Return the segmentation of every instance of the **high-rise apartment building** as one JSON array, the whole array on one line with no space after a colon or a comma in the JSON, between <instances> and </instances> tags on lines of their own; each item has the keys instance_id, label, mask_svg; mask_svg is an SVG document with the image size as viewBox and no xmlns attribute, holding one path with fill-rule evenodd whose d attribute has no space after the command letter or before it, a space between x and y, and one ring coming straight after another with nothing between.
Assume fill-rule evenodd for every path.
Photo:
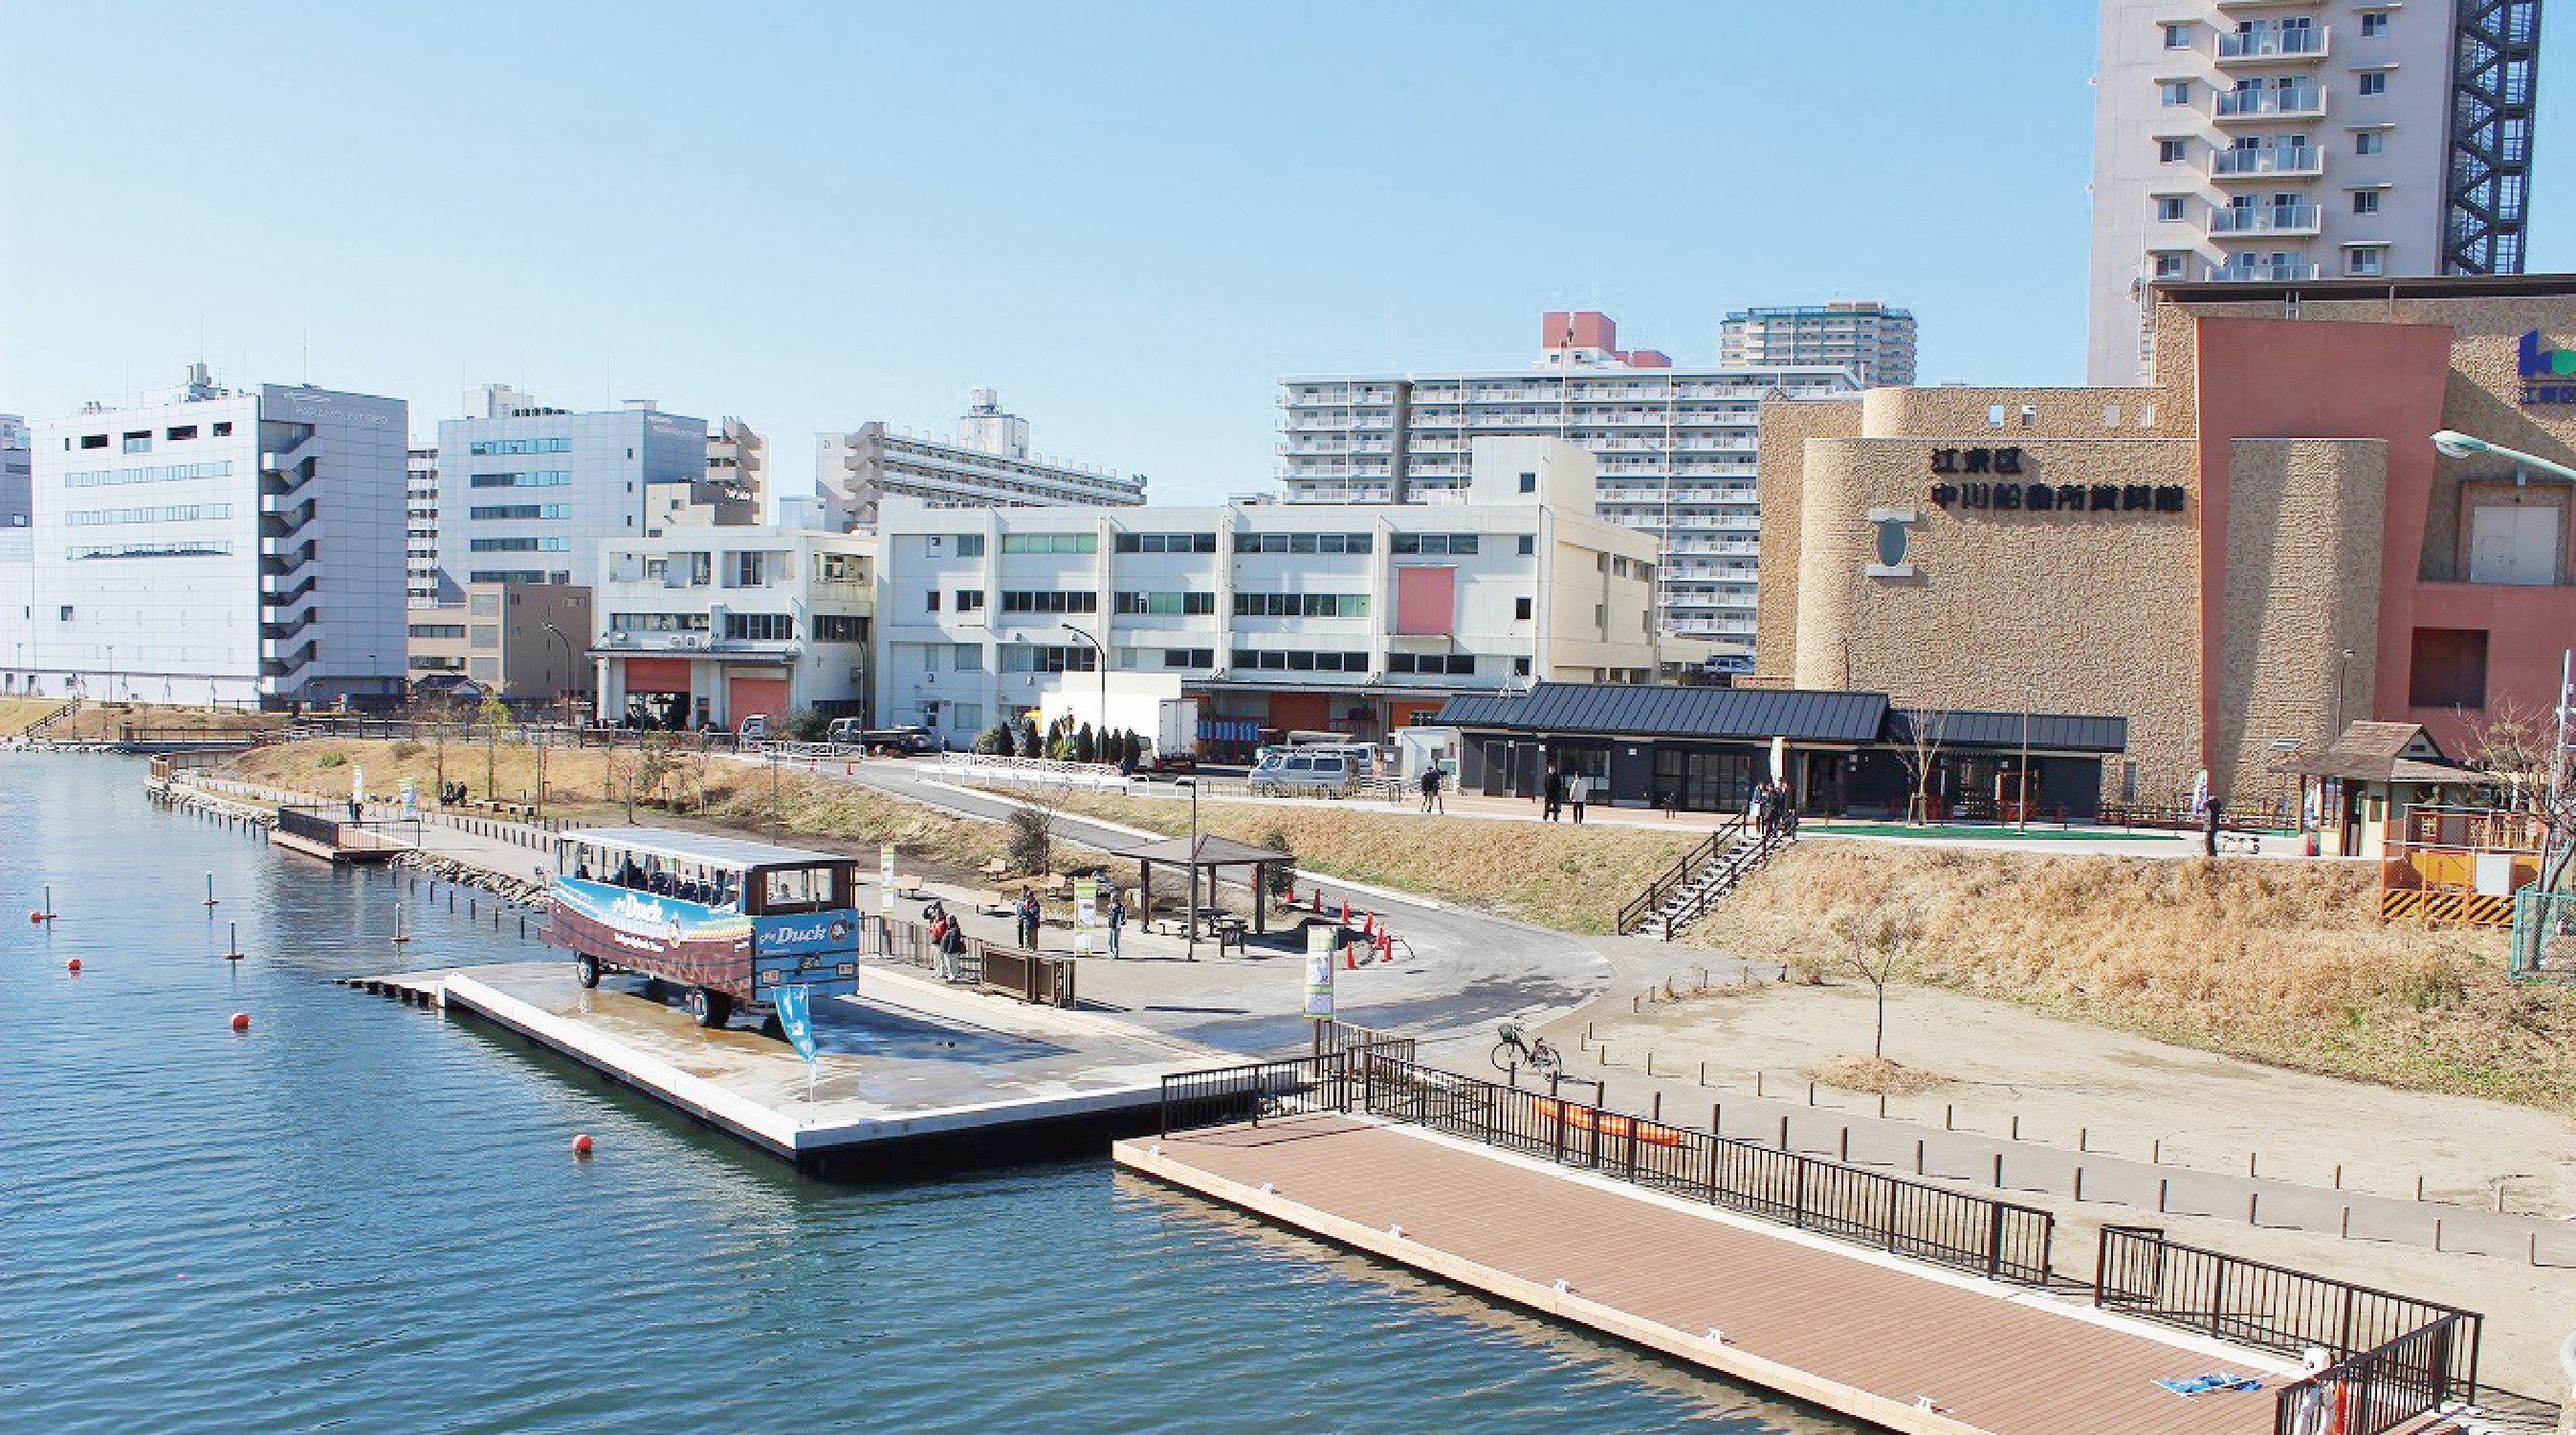
<instances>
[{"instance_id":1,"label":"high-rise apartment building","mask_svg":"<svg viewBox=\"0 0 2576 1435\"><path fill-rule=\"evenodd\" d=\"M1722 364L1728 368L1839 365L1852 370L1860 387L1911 386L1916 374L1916 322L1911 312L1872 301L1838 301L1819 306L1755 308L1728 314L1722 325Z\"/></svg>"},{"instance_id":2,"label":"high-rise apartment building","mask_svg":"<svg viewBox=\"0 0 2576 1435\"><path fill-rule=\"evenodd\" d=\"M119 410L99 406L34 427L31 544L33 602L0 613L0 635L21 658L22 690L102 699L275 705L394 695L403 673L406 406L403 401L302 386L218 387L199 364L186 383Z\"/></svg>"},{"instance_id":3,"label":"high-rise apartment building","mask_svg":"<svg viewBox=\"0 0 2576 1435\"><path fill-rule=\"evenodd\" d=\"M438 535L438 449L433 447L410 447L406 460L406 602L413 607L435 606L439 602Z\"/></svg>"},{"instance_id":4,"label":"high-rise apartment building","mask_svg":"<svg viewBox=\"0 0 2576 1435\"><path fill-rule=\"evenodd\" d=\"M710 456L706 421L661 412L651 400L629 400L618 410L582 414L546 407L502 384L482 386L466 396L467 417L439 424L435 515L439 605L457 602L469 583L595 583L601 541L641 536L647 522L651 485L705 483Z\"/></svg>"},{"instance_id":5,"label":"high-rise apartment building","mask_svg":"<svg viewBox=\"0 0 2576 1435\"><path fill-rule=\"evenodd\" d=\"M2102 0L2097 102L2089 366L2093 385L2147 382L2153 357L2146 288L2157 281L2261 281L2521 273L2536 86L2539 0L2467 0L2437 5L2379 0Z\"/></svg>"},{"instance_id":6,"label":"high-rise apartment building","mask_svg":"<svg viewBox=\"0 0 2576 1435\"><path fill-rule=\"evenodd\" d=\"M1062 464L1031 454L1029 421L1000 410L995 389L974 389L970 411L958 420L955 442L941 441L873 421L850 433L817 435L817 484L833 527L873 529L880 503L888 497L912 498L932 507L1079 505L1133 505L1145 502L1145 478L1092 467Z\"/></svg>"},{"instance_id":7,"label":"high-rise apartment building","mask_svg":"<svg viewBox=\"0 0 2576 1435\"><path fill-rule=\"evenodd\" d=\"M1485 435L1562 437L1591 452L1598 462L1595 501L1598 517L1651 535L1659 546L1656 609L1661 632L1704 648L1668 645L1667 655L1686 661L1705 655L1750 668L1756 598L1759 518L1756 437L1763 400L1828 396L1853 390L1853 376L1842 365L1678 368L1659 350L1616 350L1615 324L1601 313L1553 312L1543 315L1541 356L1536 369L1353 377L1292 377L1282 380L1281 477L1291 502L1459 502L1468 482L1469 442Z\"/></svg>"}]
</instances>

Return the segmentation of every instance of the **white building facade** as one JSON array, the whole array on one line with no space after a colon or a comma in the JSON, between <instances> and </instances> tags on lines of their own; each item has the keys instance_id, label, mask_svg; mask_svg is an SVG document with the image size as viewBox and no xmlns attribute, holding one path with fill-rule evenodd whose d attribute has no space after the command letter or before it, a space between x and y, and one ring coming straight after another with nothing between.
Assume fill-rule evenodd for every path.
<instances>
[{"instance_id":1,"label":"white building facade","mask_svg":"<svg viewBox=\"0 0 2576 1435\"><path fill-rule=\"evenodd\" d=\"M1029 421L1001 410L995 390L975 389L969 412L958 420L955 442L942 441L870 421L851 433L817 435L817 487L824 500L828 525L844 529L873 527L881 505L892 498L937 507L1056 505L1136 505L1145 502L1145 479L1102 469L1051 461L1031 453Z\"/></svg>"},{"instance_id":2,"label":"white building facade","mask_svg":"<svg viewBox=\"0 0 2576 1435\"><path fill-rule=\"evenodd\" d=\"M405 653L404 600L406 405L399 400L299 386L218 388L199 365L180 388L149 394L141 405L42 421L34 429L29 601L1 614L18 628L8 635L25 691L106 700L276 706L335 702L342 697L390 699L400 691Z\"/></svg>"},{"instance_id":3,"label":"white building facade","mask_svg":"<svg viewBox=\"0 0 2576 1435\"><path fill-rule=\"evenodd\" d=\"M1917 323L1912 313L1874 301L1836 301L1821 305L1754 308L1728 314L1721 326L1722 364L1728 368L1840 366L1851 370L1859 387L1912 386L1916 375Z\"/></svg>"},{"instance_id":4,"label":"white building facade","mask_svg":"<svg viewBox=\"0 0 2576 1435\"><path fill-rule=\"evenodd\" d=\"M738 729L744 717L759 713L775 723L797 712L864 717L867 713L877 578L875 537L789 528L706 526L669 529L661 537L605 541L596 558L602 577L592 594L592 642L599 718L641 727Z\"/></svg>"},{"instance_id":5,"label":"white building facade","mask_svg":"<svg viewBox=\"0 0 2576 1435\"><path fill-rule=\"evenodd\" d=\"M0 414L0 529L25 527L31 522L32 434L22 416Z\"/></svg>"},{"instance_id":6,"label":"white building facade","mask_svg":"<svg viewBox=\"0 0 2576 1435\"><path fill-rule=\"evenodd\" d=\"M1484 439L1475 446L1476 475L1444 504L1238 504L1216 507L938 509L892 504L881 514L879 721L928 726L959 748L987 726L1037 708L1043 691L1101 670L1174 676L1199 703L1203 740L1250 745L1264 732L1329 731L1374 740L1432 717L1452 693L1510 691L1540 680L1652 682L1659 658L1651 607L1656 547L1649 537L1591 515L1592 459L1575 445L1541 439Z\"/></svg>"},{"instance_id":7,"label":"white building facade","mask_svg":"<svg viewBox=\"0 0 2576 1435\"><path fill-rule=\"evenodd\" d=\"M2152 380L2145 287L2159 281L2259 281L2521 273L2537 70L2538 0L2464 0L2456 6L2377 0L2101 0L2088 367L2092 386L2130 385Z\"/></svg>"},{"instance_id":8,"label":"white building facade","mask_svg":"<svg viewBox=\"0 0 2576 1435\"><path fill-rule=\"evenodd\" d=\"M465 584L490 582L594 584L601 542L642 536L647 523L649 484L705 482L710 456L706 421L662 412L651 400L630 400L618 410L580 413L545 407L503 385L485 385L466 396L468 417L440 422L438 433L436 531L439 605L457 602Z\"/></svg>"},{"instance_id":9,"label":"white building facade","mask_svg":"<svg viewBox=\"0 0 2576 1435\"><path fill-rule=\"evenodd\" d=\"M1676 368L1660 351L1617 351L1612 321L1596 312L1544 315L1542 364L1535 370L1364 377L1294 377L1282 380L1281 477L1292 503L1441 502L1466 484L1471 441L1483 436L1550 436L1593 453L1599 465L1595 510L1601 518L1647 535L1659 549L1658 625L1680 662L1718 655L1749 661L1752 652L1759 543L1758 426L1765 398L1825 397L1853 390L1854 379L1843 366Z\"/></svg>"}]
</instances>

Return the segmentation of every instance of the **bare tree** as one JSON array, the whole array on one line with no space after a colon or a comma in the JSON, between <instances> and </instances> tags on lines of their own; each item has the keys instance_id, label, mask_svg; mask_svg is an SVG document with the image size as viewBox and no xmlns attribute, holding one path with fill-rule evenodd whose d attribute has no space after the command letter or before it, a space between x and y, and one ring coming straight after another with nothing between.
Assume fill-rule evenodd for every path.
<instances>
[{"instance_id":1,"label":"bare tree","mask_svg":"<svg viewBox=\"0 0 2576 1435\"><path fill-rule=\"evenodd\" d=\"M1925 823L1930 819L1929 788L1936 771L1945 732L1947 712L1923 706L1900 708L1907 719L1907 740L1898 750L1899 759L1906 767L1913 789L1908 818L1909 823Z\"/></svg>"},{"instance_id":2,"label":"bare tree","mask_svg":"<svg viewBox=\"0 0 2576 1435\"><path fill-rule=\"evenodd\" d=\"M1874 994L1873 1062L1883 1062L1886 999L1888 985L1899 966L1921 941L1925 925L1920 912L1911 905L1902 903L1870 909L1837 922L1837 929L1851 944L1839 964L1871 984Z\"/></svg>"},{"instance_id":3,"label":"bare tree","mask_svg":"<svg viewBox=\"0 0 2576 1435\"><path fill-rule=\"evenodd\" d=\"M2545 857L2536 883L2542 891L2567 891L2571 872L2576 872L2576 758L2560 747L2556 716L2537 712L2500 702L2488 720L2475 728L2473 762L2495 779L2497 808L2521 816L2539 830Z\"/></svg>"}]
</instances>

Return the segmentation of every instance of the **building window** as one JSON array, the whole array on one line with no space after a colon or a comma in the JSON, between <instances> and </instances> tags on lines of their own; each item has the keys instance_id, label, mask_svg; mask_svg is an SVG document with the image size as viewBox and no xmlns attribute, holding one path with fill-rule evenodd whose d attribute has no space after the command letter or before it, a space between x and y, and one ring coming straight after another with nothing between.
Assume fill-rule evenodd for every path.
<instances>
[{"instance_id":1,"label":"building window","mask_svg":"<svg viewBox=\"0 0 2576 1435\"><path fill-rule=\"evenodd\" d=\"M1234 596L1234 615L1245 617L1365 618L1369 611L1369 597L1364 594L1294 594L1237 592Z\"/></svg>"},{"instance_id":2,"label":"building window","mask_svg":"<svg viewBox=\"0 0 2576 1435\"><path fill-rule=\"evenodd\" d=\"M1121 591L1115 595L1115 612L1124 615L1213 615L1215 594L1203 591L1146 592ZM1242 595L1237 595L1237 611L1241 611Z\"/></svg>"},{"instance_id":3,"label":"building window","mask_svg":"<svg viewBox=\"0 0 2576 1435\"><path fill-rule=\"evenodd\" d=\"M477 624L472 626L470 642L474 649L495 649L499 647L499 628L497 624Z\"/></svg>"},{"instance_id":4,"label":"building window","mask_svg":"<svg viewBox=\"0 0 2576 1435\"><path fill-rule=\"evenodd\" d=\"M2375 131L2364 131L2355 133L2355 154L2360 155L2376 155L2384 152L2385 136L2383 132Z\"/></svg>"},{"instance_id":5,"label":"building window","mask_svg":"<svg viewBox=\"0 0 2576 1435\"><path fill-rule=\"evenodd\" d=\"M1096 650L1087 645L1044 646L1023 644L1004 644L1001 648L1001 670L1006 673L1045 673L1094 672L1097 666Z\"/></svg>"},{"instance_id":6,"label":"building window","mask_svg":"<svg viewBox=\"0 0 2576 1435\"><path fill-rule=\"evenodd\" d=\"M2374 277L2384 273L2384 249L2377 247L2356 247L2346 251L2346 272L2350 275L2360 277Z\"/></svg>"},{"instance_id":7,"label":"building window","mask_svg":"<svg viewBox=\"0 0 2576 1435\"><path fill-rule=\"evenodd\" d=\"M982 645L973 643L952 644L952 671L960 673L971 673L983 671Z\"/></svg>"},{"instance_id":8,"label":"building window","mask_svg":"<svg viewBox=\"0 0 2576 1435\"><path fill-rule=\"evenodd\" d=\"M982 704L956 703L950 705L949 710L952 728L961 731L979 731L983 725L981 720Z\"/></svg>"},{"instance_id":9,"label":"building window","mask_svg":"<svg viewBox=\"0 0 2576 1435\"><path fill-rule=\"evenodd\" d=\"M2188 106L2191 102L2191 86L2189 81L2174 81L2160 83L2161 102L2165 107L2177 107Z\"/></svg>"},{"instance_id":10,"label":"building window","mask_svg":"<svg viewBox=\"0 0 2576 1435\"><path fill-rule=\"evenodd\" d=\"M868 642L868 621L863 615L817 614L814 620L814 637L817 642L859 644Z\"/></svg>"},{"instance_id":11,"label":"building window","mask_svg":"<svg viewBox=\"0 0 2576 1435\"><path fill-rule=\"evenodd\" d=\"M1366 652L1275 651L1239 649L1232 652L1232 666L1236 669L1278 671L1318 671L1364 673L1370 668Z\"/></svg>"},{"instance_id":12,"label":"building window","mask_svg":"<svg viewBox=\"0 0 2576 1435\"><path fill-rule=\"evenodd\" d=\"M2363 190L2354 192L2351 197L2352 212L2356 215L2377 215L2381 208L2381 193L2375 190Z\"/></svg>"},{"instance_id":13,"label":"building window","mask_svg":"<svg viewBox=\"0 0 2576 1435\"><path fill-rule=\"evenodd\" d=\"M145 453L151 450L151 436L148 431L123 434L122 439L122 453Z\"/></svg>"},{"instance_id":14,"label":"building window","mask_svg":"<svg viewBox=\"0 0 2576 1435\"><path fill-rule=\"evenodd\" d=\"M167 441L183 441L196 439L199 434L195 425L185 425L166 428L164 436Z\"/></svg>"},{"instance_id":15,"label":"building window","mask_svg":"<svg viewBox=\"0 0 2576 1435\"><path fill-rule=\"evenodd\" d=\"M2413 630L2410 669L2410 706L2421 709L2459 709L2482 710L2485 705L2488 640L2487 631L2420 628Z\"/></svg>"},{"instance_id":16,"label":"building window","mask_svg":"<svg viewBox=\"0 0 2576 1435\"><path fill-rule=\"evenodd\" d=\"M2386 12L2364 14L2360 18L2362 38L2376 38L2385 36L2388 32L2390 17Z\"/></svg>"},{"instance_id":17,"label":"building window","mask_svg":"<svg viewBox=\"0 0 2576 1435\"><path fill-rule=\"evenodd\" d=\"M956 534L954 538L956 556L963 558L980 558L986 554L985 536L981 534Z\"/></svg>"},{"instance_id":18,"label":"building window","mask_svg":"<svg viewBox=\"0 0 2576 1435\"><path fill-rule=\"evenodd\" d=\"M962 613L983 611L987 594L982 590L956 590L954 594L954 611Z\"/></svg>"},{"instance_id":19,"label":"building window","mask_svg":"<svg viewBox=\"0 0 2576 1435\"><path fill-rule=\"evenodd\" d=\"M794 618L792 614L754 613L727 613L725 620L724 638L731 640L762 641L791 641L794 637Z\"/></svg>"},{"instance_id":20,"label":"building window","mask_svg":"<svg viewBox=\"0 0 2576 1435\"><path fill-rule=\"evenodd\" d=\"M1532 619L1534 603L1532 597L1515 597L1514 604L1514 620L1526 621Z\"/></svg>"},{"instance_id":21,"label":"building window","mask_svg":"<svg viewBox=\"0 0 2576 1435\"><path fill-rule=\"evenodd\" d=\"M934 613L941 611L941 591L933 588L926 593L926 611Z\"/></svg>"},{"instance_id":22,"label":"building window","mask_svg":"<svg viewBox=\"0 0 2576 1435\"><path fill-rule=\"evenodd\" d=\"M409 636L413 638L449 640L463 639L466 635L466 625L458 624L423 623L408 625Z\"/></svg>"},{"instance_id":23,"label":"building window","mask_svg":"<svg viewBox=\"0 0 2576 1435\"><path fill-rule=\"evenodd\" d=\"M1387 672L1394 673L1459 676L1472 676L1476 669L1476 657L1465 654L1423 654L1389 653Z\"/></svg>"},{"instance_id":24,"label":"building window","mask_svg":"<svg viewBox=\"0 0 2576 1435\"><path fill-rule=\"evenodd\" d=\"M631 632L673 633L706 632L709 627L709 615L705 613L612 613L609 619L609 630L616 633Z\"/></svg>"},{"instance_id":25,"label":"building window","mask_svg":"<svg viewBox=\"0 0 2576 1435\"><path fill-rule=\"evenodd\" d=\"M864 559L859 555L825 553L821 556L821 578L827 582L865 583L868 579Z\"/></svg>"},{"instance_id":26,"label":"building window","mask_svg":"<svg viewBox=\"0 0 2576 1435\"><path fill-rule=\"evenodd\" d=\"M1002 592L1001 609L1006 613L1088 614L1097 612L1097 593L1092 591L1022 590Z\"/></svg>"},{"instance_id":27,"label":"building window","mask_svg":"<svg viewBox=\"0 0 2576 1435\"><path fill-rule=\"evenodd\" d=\"M1535 493L1537 484L1537 474L1533 472L1521 472L1518 476L1518 492L1525 494Z\"/></svg>"},{"instance_id":28,"label":"building window","mask_svg":"<svg viewBox=\"0 0 2576 1435\"><path fill-rule=\"evenodd\" d=\"M2158 157L2160 163L2170 164L2183 162L2187 154L2187 140L2167 138L2158 140Z\"/></svg>"},{"instance_id":29,"label":"building window","mask_svg":"<svg viewBox=\"0 0 2576 1435\"><path fill-rule=\"evenodd\" d=\"M1218 550L1215 533L1122 533L1114 534L1113 551L1121 553L1214 553Z\"/></svg>"},{"instance_id":30,"label":"building window","mask_svg":"<svg viewBox=\"0 0 2576 1435\"><path fill-rule=\"evenodd\" d=\"M2164 46L2168 50L2187 50L2193 48L2193 24L2168 22L2162 25Z\"/></svg>"},{"instance_id":31,"label":"building window","mask_svg":"<svg viewBox=\"0 0 2576 1435\"><path fill-rule=\"evenodd\" d=\"M1002 550L1005 554L1061 553L1066 554L1091 554L1097 551L1097 535L1093 533L1024 533L1003 535Z\"/></svg>"},{"instance_id":32,"label":"building window","mask_svg":"<svg viewBox=\"0 0 2576 1435\"><path fill-rule=\"evenodd\" d=\"M1400 533L1392 536L1391 551L1400 555L1445 556L1472 556L1478 552L1478 534L1406 534Z\"/></svg>"},{"instance_id":33,"label":"building window","mask_svg":"<svg viewBox=\"0 0 2576 1435\"><path fill-rule=\"evenodd\" d=\"M233 424L229 421L220 421L213 424L211 431L213 437L230 437L233 432Z\"/></svg>"},{"instance_id":34,"label":"building window","mask_svg":"<svg viewBox=\"0 0 2576 1435\"><path fill-rule=\"evenodd\" d=\"M2361 72L2358 77L2357 91L2362 97L2386 95L2388 78L2387 72L2381 71Z\"/></svg>"},{"instance_id":35,"label":"building window","mask_svg":"<svg viewBox=\"0 0 2576 1435\"><path fill-rule=\"evenodd\" d=\"M2158 196L2156 200L2157 210L2157 217L2160 221L2173 222L2182 221L2185 217L2186 198L2179 196Z\"/></svg>"},{"instance_id":36,"label":"building window","mask_svg":"<svg viewBox=\"0 0 2576 1435\"><path fill-rule=\"evenodd\" d=\"M1162 664L1165 669L1190 669L1205 670L1214 668L1214 649L1194 648L1172 648L1163 650Z\"/></svg>"},{"instance_id":37,"label":"building window","mask_svg":"<svg viewBox=\"0 0 2576 1435\"><path fill-rule=\"evenodd\" d=\"M2180 253L2164 252L2153 255L2153 276L2159 280L2180 279L2185 273L2186 256Z\"/></svg>"},{"instance_id":38,"label":"building window","mask_svg":"<svg viewBox=\"0 0 2576 1435\"><path fill-rule=\"evenodd\" d=\"M1372 535L1365 533L1249 533L1236 535L1235 548L1236 553L1349 554L1367 554L1373 551ZM1399 537L1397 551L1403 551Z\"/></svg>"},{"instance_id":39,"label":"building window","mask_svg":"<svg viewBox=\"0 0 2576 1435\"><path fill-rule=\"evenodd\" d=\"M765 586L766 554L761 552L737 552L734 556L735 561L732 586L739 587Z\"/></svg>"},{"instance_id":40,"label":"building window","mask_svg":"<svg viewBox=\"0 0 2576 1435\"><path fill-rule=\"evenodd\" d=\"M1531 534L1522 534L1517 536L1517 553L1521 556L1533 556L1535 549L1535 536Z\"/></svg>"},{"instance_id":41,"label":"building window","mask_svg":"<svg viewBox=\"0 0 2576 1435\"><path fill-rule=\"evenodd\" d=\"M1512 661L1512 671L1515 676L1526 677L1530 675L1532 670L1531 658L1527 656L1515 656Z\"/></svg>"},{"instance_id":42,"label":"building window","mask_svg":"<svg viewBox=\"0 0 2576 1435\"><path fill-rule=\"evenodd\" d=\"M571 446L569 438L489 440L469 443L469 455L507 455L554 452L570 452Z\"/></svg>"}]
</instances>

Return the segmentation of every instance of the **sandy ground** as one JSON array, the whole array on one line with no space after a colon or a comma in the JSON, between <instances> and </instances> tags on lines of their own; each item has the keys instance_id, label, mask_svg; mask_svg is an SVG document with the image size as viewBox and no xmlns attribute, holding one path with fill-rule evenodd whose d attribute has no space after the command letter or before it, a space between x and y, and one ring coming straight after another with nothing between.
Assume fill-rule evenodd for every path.
<instances>
[{"instance_id":1,"label":"sandy ground","mask_svg":"<svg viewBox=\"0 0 2576 1435\"><path fill-rule=\"evenodd\" d=\"M2076 1149L2244 1177L2250 1153L2261 1178L2328 1190L2340 1177L2345 1188L2412 1199L2419 1174L2428 1200L2492 1212L2500 1181L2509 1213L2564 1221L2576 1214L2576 1124L2554 1114L2468 1098L2393 1090L2260 1066L1941 990L1890 988L1886 1055L1947 1081L1919 1095L1891 1097L1887 1114L1937 1133L1945 1127L2007 1135L2070 1152ZM1822 988L1769 982L1630 1009L1635 987L1549 1028L1572 1056L1589 1047L1577 1069L1599 1069L1612 1082L1614 1105L1640 1098L1649 1052L1664 1090L1698 1089L1707 1062L1705 1099L1753 1095L1758 1070L1765 1095L1805 1102L1810 1068L1870 1050L1873 999L1866 983L1839 980ZM2060 1253L2090 1250L2097 1224L2163 1224L2181 1240L2479 1310L2488 1314L2486 1378L2509 1390L2555 1400L2565 1396L2554 1350L2576 1324L2576 1269L2296 1231L2015 1191L2010 1198L2052 1206L2063 1216ZM1876 1116L1877 1097L1822 1088L1819 1102L1852 1114ZM1710 976L1724 983L1733 964L1717 961ZM1679 984L1687 992L1699 975L1687 968Z\"/></svg>"}]
</instances>

